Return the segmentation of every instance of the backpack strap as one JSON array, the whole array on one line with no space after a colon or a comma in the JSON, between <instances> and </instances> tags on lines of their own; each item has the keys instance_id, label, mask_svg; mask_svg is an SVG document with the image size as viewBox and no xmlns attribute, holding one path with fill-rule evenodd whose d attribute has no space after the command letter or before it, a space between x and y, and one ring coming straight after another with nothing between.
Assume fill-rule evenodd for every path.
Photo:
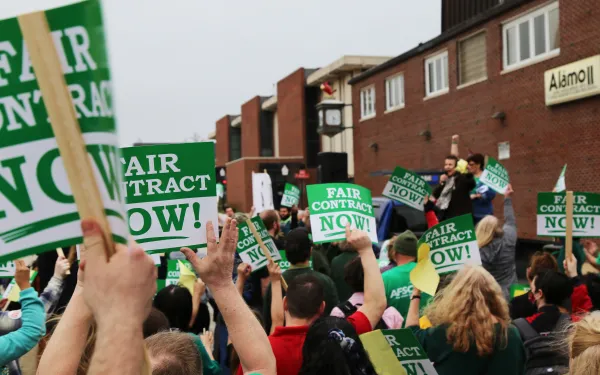
<instances>
[{"instance_id":1,"label":"backpack strap","mask_svg":"<svg viewBox=\"0 0 600 375\"><path fill-rule=\"evenodd\" d=\"M345 318L347 318L358 310L358 308L349 301L347 301L337 306L342 312L343 313Z\"/></svg>"},{"instance_id":2,"label":"backpack strap","mask_svg":"<svg viewBox=\"0 0 600 375\"><path fill-rule=\"evenodd\" d=\"M523 342L525 342L531 339L535 338L539 336L539 333L531 326L527 320L523 318L520 318L515 320L514 319L513 323L517 328L518 329L521 336Z\"/></svg>"}]
</instances>

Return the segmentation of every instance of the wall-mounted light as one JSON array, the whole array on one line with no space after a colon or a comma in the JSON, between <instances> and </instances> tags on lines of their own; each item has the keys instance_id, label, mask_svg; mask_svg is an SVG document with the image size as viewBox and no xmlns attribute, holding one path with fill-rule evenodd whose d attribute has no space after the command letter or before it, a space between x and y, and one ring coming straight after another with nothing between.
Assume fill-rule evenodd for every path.
<instances>
[{"instance_id":1,"label":"wall-mounted light","mask_svg":"<svg viewBox=\"0 0 600 375\"><path fill-rule=\"evenodd\" d=\"M283 176L288 176L289 174L289 170L287 166L285 165L284 164L281 170L282 177Z\"/></svg>"},{"instance_id":2,"label":"wall-mounted light","mask_svg":"<svg viewBox=\"0 0 600 375\"><path fill-rule=\"evenodd\" d=\"M432 132L431 134L430 130L423 130L419 133L419 137L420 136L424 137L427 141L430 141L432 137Z\"/></svg>"},{"instance_id":3,"label":"wall-mounted light","mask_svg":"<svg viewBox=\"0 0 600 375\"><path fill-rule=\"evenodd\" d=\"M378 152L379 151L379 147L378 143L374 142L373 142L369 144L369 148L373 150L374 152Z\"/></svg>"},{"instance_id":4,"label":"wall-mounted light","mask_svg":"<svg viewBox=\"0 0 600 375\"><path fill-rule=\"evenodd\" d=\"M504 111L500 111L494 113L491 118L494 119L498 120L500 121L503 126L505 121L506 115Z\"/></svg>"}]
</instances>

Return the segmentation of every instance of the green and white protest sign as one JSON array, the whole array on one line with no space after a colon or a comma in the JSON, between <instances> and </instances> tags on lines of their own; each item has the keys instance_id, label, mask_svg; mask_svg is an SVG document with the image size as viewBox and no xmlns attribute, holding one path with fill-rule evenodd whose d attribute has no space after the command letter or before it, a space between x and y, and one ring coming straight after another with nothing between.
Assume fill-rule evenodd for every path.
<instances>
[{"instance_id":1,"label":"green and white protest sign","mask_svg":"<svg viewBox=\"0 0 600 375\"><path fill-rule=\"evenodd\" d=\"M498 161L493 158L488 156L486 166L479 180L497 192L501 194L505 194L509 181L508 171Z\"/></svg>"},{"instance_id":2,"label":"green and white protest sign","mask_svg":"<svg viewBox=\"0 0 600 375\"><path fill-rule=\"evenodd\" d=\"M566 193L550 193L543 192L538 194L537 211L537 236L565 237L566 227ZM577 192L573 192L573 237L600 237L600 194Z\"/></svg>"},{"instance_id":3,"label":"green and white protest sign","mask_svg":"<svg viewBox=\"0 0 600 375\"><path fill-rule=\"evenodd\" d=\"M206 247L206 233L205 226L208 220L215 224L215 235L217 235L217 201L213 142L145 146L123 148L121 161L124 174L123 192L126 198L130 231L136 241L144 246L149 253L179 250L182 246L195 249Z\"/></svg>"},{"instance_id":4,"label":"green and white protest sign","mask_svg":"<svg viewBox=\"0 0 600 375\"><path fill-rule=\"evenodd\" d=\"M418 243L417 248L420 248L422 243L427 243L430 247L429 257L439 275L460 270L465 264L478 265L482 264L474 227L472 216L468 214L447 220L429 229L423 234Z\"/></svg>"},{"instance_id":5,"label":"green and white protest sign","mask_svg":"<svg viewBox=\"0 0 600 375\"><path fill-rule=\"evenodd\" d=\"M280 258L281 259L277 262L282 272L286 271L287 270L291 267L291 263L289 262L287 258L286 251L284 250L279 250ZM312 270L313 264L312 255L309 261L309 266Z\"/></svg>"},{"instance_id":6,"label":"green and white protest sign","mask_svg":"<svg viewBox=\"0 0 600 375\"><path fill-rule=\"evenodd\" d=\"M307 190L310 212L311 229L314 244L342 241L346 238L345 228L349 222L351 229L357 229L367 232L372 242L377 243L377 233L371 194L370 190L360 186L346 183L334 183L328 184L308 185Z\"/></svg>"},{"instance_id":7,"label":"green and white protest sign","mask_svg":"<svg viewBox=\"0 0 600 375\"><path fill-rule=\"evenodd\" d=\"M388 198L398 201L423 212L424 209L424 197L427 195L431 195L432 190L428 183L423 178L417 174L397 166L385 187L382 195Z\"/></svg>"},{"instance_id":8,"label":"green and white protest sign","mask_svg":"<svg viewBox=\"0 0 600 375\"><path fill-rule=\"evenodd\" d=\"M0 262L82 242L78 213L37 80L17 19L9 19L0 22L0 116ZM114 239L125 244L128 233L120 182L119 153L112 99L112 86L106 50L100 1L89 0L65 7L49 10L46 14L68 87L94 172Z\"/></svg>"},{"instance_id":9,"label":"green and white protest sign","mask_svg":"<svg viewBox=\"0 0 600 375\"><path fill-rule=\"evenodd\" d=\"M300 189L296 186L292 184L286 183L281 203L281 206L288 207L292 207L298 205L300 197Z\"/></svg>"},{"instance_id":10,"label":"green and white protest sign","mask_svg":"<svg viewBox=\"0 0 600 375\"><path fill-rule=\"evenodd\" d=\"M410 329L399 329L395 330L381 330L396 356L406 371L407 375L437 375L437 373L423 348Z\"/></svg>"},{"instance_id":11,"label":"green and white protest sign","mask_svg":"<svg viewBox=\"0 0 600 375\"><path fill-rule=\"evenodd\" d=\"M11 261L7 261L0 263L0 278L10 278L14 277L16 270L16 265Z\"/></svg>"},{"instance_id":12,"label":"green and white protest sign","mask_svg":"<svg viewBox=\"0 0 600 375\"><path fill-rule=\"evenodd\" d=\"M565 179L567 164L565 164L557 181L555 185L554 192L558 193L562 192L566 190L566 181Z\"/></svg>"},{"instance_id":13,"label":"green and white protest sign","mask_svg":"<svg viewBox=\"0 0 600 375\"><path fill-rule=\"evenodd\" d=\"M510 286L510 295L511 299L528 293L529 292L531 288L528 284L514 284Z\"/></svg>"},{"instance_id":14,"label":"green and white protest sign","mask_svg":"<svg viewBox=\"0 0 600 375\"><path fill-rule=\"evenodd\" d=\"M174 285L178 285L179 281L181 275L180 264L184 264L190 271L194 269L193 268L190 262L186 260L167 260L167 275L165 281L165 286Z\"/></svg>"},{"instance_id":15,"label":"green and white protest sign","mask_svg":"<svg viewBox=\"0 0 600 375\"><path fill-rule=\"evenodd\" d=\"M267 259L261 249L251 230L246 222L238 223L238 236L237 250L243 262L249 264L253 271L266 267L267 263ZM259 216L254 216L251 220L262 241L268 250L275 263L281 259L280 253L265 227L264 224Z\"/></svg>"}]
</instances>

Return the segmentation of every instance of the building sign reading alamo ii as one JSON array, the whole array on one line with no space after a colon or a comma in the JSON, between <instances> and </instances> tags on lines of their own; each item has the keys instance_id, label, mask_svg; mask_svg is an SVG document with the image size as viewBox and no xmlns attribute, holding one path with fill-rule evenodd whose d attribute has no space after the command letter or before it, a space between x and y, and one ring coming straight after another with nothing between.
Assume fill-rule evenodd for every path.
<instances>
[{"instance_id":1,"label":"building sign reading alamo ii","mask_svg":"<svg viewBox=\"0 0 600 375\"><path fill-rule=\"evenodd\" d=\"M545 98L547 106L568 102L600 94L600 55L588 58L566 65L551 70L545 71Z\"/></svg>"}]
</instances>

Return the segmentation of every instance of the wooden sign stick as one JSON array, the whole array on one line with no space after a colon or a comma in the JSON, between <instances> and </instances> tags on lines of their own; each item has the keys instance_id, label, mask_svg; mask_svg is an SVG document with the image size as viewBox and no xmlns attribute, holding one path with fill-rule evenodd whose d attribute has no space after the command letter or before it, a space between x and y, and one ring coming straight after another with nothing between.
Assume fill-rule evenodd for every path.
<instances>
[{"instance_id":1,"label":"wooden sign stick","mask_svg":"<svg viewBox=\"0 0 600 375\"><path fill-rule=\"evenodd\" d=\"M62 247L61 249L60 247L56 249L56 251L58 255L64 257L62 258L68 259L65 256L64 251L63 253ZM70 270L67 270L66 273L66 275L70 275L71 274Z\"/></svg>"},{"instance_id":2,"label":"wooden sign stick","mask_svg":"<svg viewBox=\"0 0 600 375\"><path fill-rule=\"evenodd\" d=\"M573 202L574 200L573 195L573 191L566 191L566 221L565 244L565 259L570 259L572 254L573 226Z\"/></svg>"},{"instance_id":3,"label":"wooden sign stick","mask_svg":"<svg viewBox=\"0 0 600 375\"><path fill-rule=\"evenodd\" d=\"M18 17L19 24L30 55L31 60L60 153L79 214L82 219L95 219L102 229L106 245L106 261L116 252L109 223L105 213L101 195L98 187L76 115L72 99L62 69L59 57L49 27L45 11L28 14ZM142 374L152 375L151 367L147 350L144 345L144 364L142 368Z\"/></svg>"},{"instance_id":4,"label":"wooden sign stick","mask_svg":"<svg viewBox=\"0 0 600 375\"><path fill-rule=\"evenodd\" d=\"M259 246L264 255L268 260L269 261L273 261L273 260L270 253L268 249L262 240L254 225L251 220L252 219L247 219L246 222ZM288 287L287 283L284 278L282 274L281 277L281 283L284 290L285 291L287 291Z\"/></svg>"}]
</instances>

